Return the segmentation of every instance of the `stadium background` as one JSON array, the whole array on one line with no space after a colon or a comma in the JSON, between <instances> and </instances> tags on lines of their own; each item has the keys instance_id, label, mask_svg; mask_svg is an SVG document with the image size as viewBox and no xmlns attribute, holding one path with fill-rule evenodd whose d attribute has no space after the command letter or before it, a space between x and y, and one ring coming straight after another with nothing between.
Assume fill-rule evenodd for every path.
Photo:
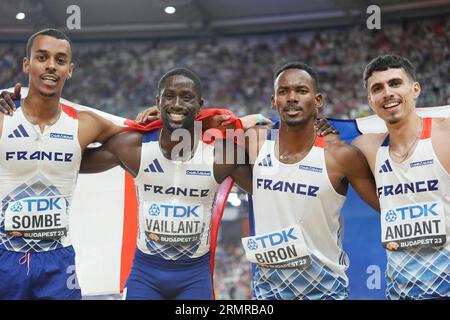
<instances>
[{"instance_id":1,"label":"stadium background","mask_svg":"<svg viewBox=\"0 0 450 320\"><path fill-rule=\"evenodd\" d=\"M127 0L68 1L64 0L1 0L0 8L0 88L10 87L17 82L28 83L22 71L22 58L25 54L25 43L31 33L46 27L55 27L67 32L73 41L74 61L76 65L73 78L67 82L63 94L66 99L120 116L132 118L146 106L153 105L158 78L171 67L187 66L199 73L204 85L204 94L207 106L228 107L238 115L260 112L268 116L275 116L270 109L270 98L272 91L272 75L277 66L289 60L302 60L317 68L320 78L319 86L325 97L325 106L322 116L342 119L355 118L371 114L362 80L362 69L373 57L385 53L396 53L408 57L416 67L423 92L417 106L425 107L450 105L450 1L349 1L318 0L314 1L262 0L219 1L205 0ZM383 299L385 258L379 242L379 217L351 192L343 210L345 221L344 245L350 258L349 279L352 299ZM247 234L247 196L236 188L230 195L223 219L216 256L215 287L217 299L249 299L251 295L250 283L251 269L243 254L240 238ZM381 8L381 30L369 30L366 25L366 9L373 3ZM81 30L68 30L65 25L70 15L66 11L71 4L77 4L81 11ZM169 5L176 7L176 13L169 15L163 11ZM16 20L17 12L25 12L25 20Z\"/></svg>"}]
</instances>

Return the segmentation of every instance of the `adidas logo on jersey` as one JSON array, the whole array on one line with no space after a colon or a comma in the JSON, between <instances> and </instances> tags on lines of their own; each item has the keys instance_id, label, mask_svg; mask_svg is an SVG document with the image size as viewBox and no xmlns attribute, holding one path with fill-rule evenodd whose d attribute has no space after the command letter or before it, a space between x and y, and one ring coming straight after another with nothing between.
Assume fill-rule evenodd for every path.
<instances>
[{"instance_id":1,"label":"adidas logo on jersey","mask_svg":"<svg viewBox=\"0 0 450 320\"><path fill-rule=\"evenodd\" d=\"M16 138L29 137L29 135L26 131L22 124L20 124L12 133L8 135L8 138Z\"/></svg>"},{"instance_id":2,"label":"adidas logo on jersey","mask_svg":"<svg viewBox=\"0 0 450 320\"><path fill-rule=\"evenodd\" d=\"M272 167L272 163L270 154L266 156L262 161L258 163L258 166L271 167Z\"/></svg>"},{"instance_id":3,"label":"adidas logo on jersey","mask_svg":"<svg viewBox=\"0 0 450 320\"><path fill-rule=\"evenodd\" d=\"M389 162L389 160L386 160L384 164L382 166L381 164L381 169L379 171L380 174L384 172L384 173L388 172L392 172L392 168Z\"/></svg>"},{"instance_id":4,"label":"adidas logo on jersey","mask_svg":"<svg viewBox=\"0 0 450 320\"><path fill-rule=\"evenodd\" d=\"M156 159L154 159L152 163L145 169L144 168L144 172L156 172L163 173L164 171L161 166L158 160Z\"/></svg>"}]
</instances>

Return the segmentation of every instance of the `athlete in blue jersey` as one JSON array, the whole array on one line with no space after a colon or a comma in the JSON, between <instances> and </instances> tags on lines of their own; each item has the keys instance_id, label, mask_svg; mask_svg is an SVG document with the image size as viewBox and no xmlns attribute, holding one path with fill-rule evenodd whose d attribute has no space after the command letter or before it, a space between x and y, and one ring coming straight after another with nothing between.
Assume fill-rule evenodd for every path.
<instances>
[{"instance_id":1,"label":"athlete in blue jersey","mask_svg":"<svg viewBox=\"0 0 450 320\"><path fill-rule=\"evenodd\" d=\"M387 266L386 270L387 288L386 294L389 299L450 299L450 162L448 138L450 133L450 118L422 118L417 115L415 108L421 89L415 75L414 68L408 59L394 55L378 56L368 64L364 73L364 83L368 91L368 100L371 107L378 116L383 119L388 130L386 134L365 134L359 137L353 142L365 155L375 177L381 209L381 238L387 254Z\"/></svg>"},{"instance_id":2,"label":"athlete in blue jersey","mask_svg":"<svg viewBox=\"0 0 450 320\"><path fill-rule=\"evenodd\" d=\"M75 268L75 254L70 241L69 217L70 205L77 178L82 153L88 144L96 141L103 142L123 129L118 127L90 112L79 112L69 107L60 104L61 93L66 80L70 79L73 69L71 44L66 35L56 29L45 29L31 36L27 45L27 55L23 61L23 69L29 79L29 93L11 117L0 114L0 197L1 201L0 230L0 299L81 299L81 291L77 283ZM2 103L13 102L3 93Z\"/></svg>"}]
</instances>

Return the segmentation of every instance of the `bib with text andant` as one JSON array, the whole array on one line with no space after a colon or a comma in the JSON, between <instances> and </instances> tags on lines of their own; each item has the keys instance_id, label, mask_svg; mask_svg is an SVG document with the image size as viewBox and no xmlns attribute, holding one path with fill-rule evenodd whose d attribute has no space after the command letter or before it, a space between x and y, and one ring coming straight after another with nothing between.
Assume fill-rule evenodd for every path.
<instances>
[{"instance_id":1,"label":"bib with text andant","mask_svg":"<svg viewBox=\"0 0 450 320\"><path fill-rule=\"evenodd\" d=\"M142 214L140 214L140 227L146 235L148 239L159 243L175 245L186 245L198 242L200 241L203 227L204 215L203 205L189 205L167 204L143 202Z\"/></svg>"},{"instance_id":2,"label":"bib with text andant","mask_svg":"<svg viewBox=\"0 0 450 320\"><path fill-rule=\"evenodd\" d=\"M307 268L311 263L311 261L307 247L305 243L303 234L299 225L295 225L268 233L244 238L242 239L242 243L245 250L247 259L251 262L257 264L262 267L275 268Z\"/></svg>"},{"instance_id":3,"label":"bib with text andant","mask_svg":"<svg viewBox=\"0 0 450 320\"><path fill-rule=\"evenodd\" d=\"M387 209L382 211L381 218L382 244L389 250L402 250L417 247L431 247L444 245L446 241L446 235L445 214L442 202L428 202L424 203L416 203L399 207Z\"/></svg>"},{"instance_id":4,"label":"bib with text andant","mask_svg":"<svg viewBox=\"0 0 450 320\"><path fill-rule=\"evenodd\" d=\"M54 196L50 197L33 197L25 198L15 201L10 202L5 212L5 231L15 236L19 236L25 238L40 240L53 239L58 239L67 235L67 228L68 224L67 213L67 202L65 198L60 196Z\"/></svg>"}]
</instances>

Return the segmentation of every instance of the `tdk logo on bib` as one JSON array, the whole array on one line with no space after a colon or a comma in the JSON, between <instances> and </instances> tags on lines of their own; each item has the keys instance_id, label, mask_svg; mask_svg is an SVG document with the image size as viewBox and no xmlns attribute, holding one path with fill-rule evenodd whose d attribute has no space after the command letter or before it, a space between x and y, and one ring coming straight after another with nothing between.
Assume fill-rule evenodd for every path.
<instances>
[{"instance_id":1,"label":"tdk logo on bib","mask_svg":"<svg viewBox=\"0 0 450 320\"><path fill-rule=\"evenodd\" d=\"M149 215L154 216L158 216L162 214L162 216L167 217L180 218L199 217L197 210L199 207L199 205L195 206L168 205L162 205L152 204L148 210Z\"/></svg>"},{"instance_id":2,"label":"tdk logo on bib","mask_svg":"<svg viewBox=\"0 0 450 320\"><path fill-rule=\"evenodd\" d=\"M268 247L275 246L292 241L298 240L298 238L291 233L295 232L293 227L288 230L283 230L280 232L276 232L255 238L255 242L250 245L250 240L248 246L250 250L255 250L261 245L263 249L264 249Z\"/></svg>"},{"instance_id":3,"label":"tdk logo on bib","mask_svg":"<svg viewBox=\"0 0 450 320\"><path fill-rule=\"evenodd\" d=\"M411 220L435 216L439 216L438 212L434 211L435 207L439 204L435 203L427 203L429 204L413 205L397 208L394 210L390 210L386 212L385 218L386 222L394 222L398 219L405 220Z\"/></svg>"},{"instance_id":4,"label":"tdk logo on bib","mask_svg":"<svg viewBox=\"0 0 450 320\"><path fill-rule=\"evenodd\" d=\"M60 206L59 202L62 198L53 198L49 199L25 199L21 201L26 205L25 211L26 210L30 212L34 212L36 211L38 212L52 210L62 210L61 206ZM15 212L19 212L18 211L14 211L15 209L22 208L22 204L20 202L16 202L12 207L11 210Z\"/></svg>"}]
</instances>

